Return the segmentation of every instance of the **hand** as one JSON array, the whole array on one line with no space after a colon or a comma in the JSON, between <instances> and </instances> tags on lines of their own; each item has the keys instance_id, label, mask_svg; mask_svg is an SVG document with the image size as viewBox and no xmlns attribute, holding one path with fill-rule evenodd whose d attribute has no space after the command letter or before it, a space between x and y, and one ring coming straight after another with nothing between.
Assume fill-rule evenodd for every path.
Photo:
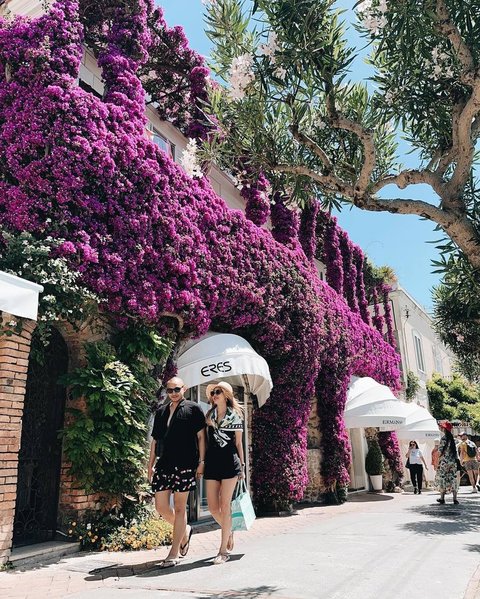
<instances>
[{"instance_id":1,"label":"hand","mask_svg":"<svg viewBox=\"0 0 480 599\"><path fill-rule=\"evenodd\" d=\"M245 478L245 474L243 468L242 471L238 476L238 480L244 480Z\"/></svg>"},{"instance_id":2,"label":"hand","mask_svg":"<svg viewBox=\"0 0 480 599\"><path fill-rule=\"evenodd\" d=\"M148 470L147 477L149 483L152 483L153 477L153 464L149 464L148 466Z\"/></svg>"},{"instance_id":3,"label":"hand","mask_svg":"<svg viewBox=\"0 0 480 599\"><path fill-rule=\"evenodd\" d=\"M202 463L200 463L197 468L196 471L196 478L199 479L203 477L204 471L204 464Z\"/></svg>"}]
</instances>

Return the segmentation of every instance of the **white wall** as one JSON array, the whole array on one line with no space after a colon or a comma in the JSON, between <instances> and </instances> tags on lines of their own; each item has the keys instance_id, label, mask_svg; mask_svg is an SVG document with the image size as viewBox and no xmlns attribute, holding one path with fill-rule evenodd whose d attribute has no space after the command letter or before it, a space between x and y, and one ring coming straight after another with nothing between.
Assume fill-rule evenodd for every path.
<instances>
[{"instance_id":1,"label":"white wall","mask_svg":"<svg viewBox=\"0 0 480 599\"><path fill-rule=\"evenodd\" d=\"M395 329L402 361L402 370L405 377L408 370L412 371L419 377L421 386L416 398L417 402L428 408L428 402L425 384L432 376L435 371L446 377L451 376L454 356L443 344L434 331L432 318L422 306L402 288L398 286L390 295L392 302ZM415 337L419 340L423 362L418 358L415 346Z\"/></svg>"}]
</instances>

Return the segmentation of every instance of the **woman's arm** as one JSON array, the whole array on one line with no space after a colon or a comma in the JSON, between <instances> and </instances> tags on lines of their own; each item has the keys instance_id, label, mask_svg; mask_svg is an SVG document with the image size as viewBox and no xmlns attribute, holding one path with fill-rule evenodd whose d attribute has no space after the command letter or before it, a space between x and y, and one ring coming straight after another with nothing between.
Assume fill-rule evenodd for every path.
<instances>
[{"instance_id":1,"label":"woman's arm","mask_svg":"<svg viewBox=\"0 0 480 599\"><path fill-rule=\"evenodd\" d=\"M240 478L245 478L245 463L243 447L243 432L242 430L238 430L236 431L235 432L235 443L242 467L242 475L238 477Z\"/></svg>"},{"instance_id":2,"label":"woman's arm","mask_svg":"<svg viewBox=\"0 0 480 599\"><path fill-rule=\"evenodd\" d=\"M199 478L203 476L204 472L205 460L206 442L205 427L197 433L199 456L199 461L198 466L196 470L196 477Z\"/></svg>"}]
</instances>

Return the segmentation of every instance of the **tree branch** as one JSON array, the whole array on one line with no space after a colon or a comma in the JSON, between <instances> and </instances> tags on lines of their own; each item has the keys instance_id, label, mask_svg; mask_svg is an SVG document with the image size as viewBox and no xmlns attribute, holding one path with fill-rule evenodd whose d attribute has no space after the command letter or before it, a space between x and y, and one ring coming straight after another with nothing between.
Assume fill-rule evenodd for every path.
<instances>
[{"instance_id":1,"label":"tree branch","mask_svg":"<svg viewBox=\"0 0 480 599\"><path fill-rule=\"evenodd\" d=\"M425 184L430 185L435 192L441 197L443 193L443 182L441 177L435 172L428 170L423 170L409 169L401 172L397 175L389 175L378 181L373 187L371 192L373 195L388 185L395 184L399 189L404 189L408 186L414 184Z\"/></svg>"},{"instance_id":2,"label":"tree branch","mask_svg":"<svg viewBox=\"0 0 480 599\"><path fill-rule=\"evenodd\" d=\"M471 86L473 83L475 67L475 62L470 49L463 39L459 30L453 22L451 16L444 0L437 0L436 4L437 22L437 28L441 34L448 38L462 66L461 82Z\"/></svg>"},{"instance_id":3,"label":"tree branch","mask_svg":"<svg viewBox=\"0 0 480 599\"><path fill-rule=\"evenodd\" d=\"M354 198L354 205L362 209L377 212L389 212L395 214L416 215L434 222L440 226L465 254L474 268L480 269L480 241L478 233L472 223L463 213L453 210L446 210L421 200L396 198L392 199L380 199L366 195L361 198Z\"/></svg>"},{"instance_id":4,"label":"tree branch","mask_svg":"<svg viewBox=\"0 0 480 599\"><path fill-rule=\"evenodd\" d=\"M384 211L397 214L409 214L416 215L441 224L448 224L445 218L445 212L440 208L422 200L394 198L395 199L382 199L374 197L370 195L366 195L361 198L356 198L353 204L359 208L377 212Z\"/></svg>"},{"instance_id":5,"label":"tree branch","mask_svg":"<svg viewBox=\"0 0 480 599\"><path fill-rule=\"evenodd\" d=\"M363 146L364 152L364 162L355 186L355 192L360 195L365 192L370 182L371 176L375 166L376 160L376 152L373 133L369 130L365 129L361 124L346 118L337 111L333 95L329 93L326 99L327 112L329 116L330 123L332 127L352 132L359 138Z\"/></svg>"},{"instance_id":6,"label":"tree branch","mask_svg":"<svg viewBox=\"0 0 480 599\"><path fill-rule=\"evenodd\" d=\"M331 171L333 170L333 166L329 158L326 154L324 150L312 139L307 135L299 131L298 123L294 123L289 127L293 137L301 144L305 146L311 150L315 155L319 157L321 161L328 170Z\"/></svg>"},{"instance_id":7,"label":"tree branch","mask_svg":"<svg viewBox=\"0 0 480 599\"><path fill-rule=\"evenodd\" d=\"M475 146L472 136L472 123L480 110L480 74L477 72L471 95L458 118L453 120L452 129L453 148L455 152L454 158L456 162L455 170L450 180L445 187L446 194L450 197L457 197L463 189L470 176L473 162Z\"/></svg>"},{"instance_id":8,"label":"tree branch","mask_svg":"<svg viewBox=\"0 0 480 599\"><path fill-rule=\"evenodd\" d=\"M271 171L297 175L302 175L310 178L322 186L326 188L327 191L341 194L350 199L353 195L353 188L332 174L328 175L322 175L307 167L302 165L297 165L280 164L276 165L272 165L269 167Z\"/></svg>"}]
</instances>

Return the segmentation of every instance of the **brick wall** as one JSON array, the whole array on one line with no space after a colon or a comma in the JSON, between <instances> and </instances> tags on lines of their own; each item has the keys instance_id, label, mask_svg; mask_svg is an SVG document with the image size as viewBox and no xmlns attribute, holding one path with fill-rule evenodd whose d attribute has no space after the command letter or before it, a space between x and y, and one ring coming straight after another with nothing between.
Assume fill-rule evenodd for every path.
<instances>
[{"instance_id":1,"label":"brick wall","mask_svg":"<svg viewBox=\"0 0 480 599\"><path fill-rule=\"evenodd\" d=\"M17 485L18 458L21 436L21 421L23 413L25 390L26 385L31 336L36 323L26 322L21 333L10 336L0 335L0 565L8 561L11 549ZM15 321L17 318L2 312L4 323Z\"/></svg>"}]
</instances>

